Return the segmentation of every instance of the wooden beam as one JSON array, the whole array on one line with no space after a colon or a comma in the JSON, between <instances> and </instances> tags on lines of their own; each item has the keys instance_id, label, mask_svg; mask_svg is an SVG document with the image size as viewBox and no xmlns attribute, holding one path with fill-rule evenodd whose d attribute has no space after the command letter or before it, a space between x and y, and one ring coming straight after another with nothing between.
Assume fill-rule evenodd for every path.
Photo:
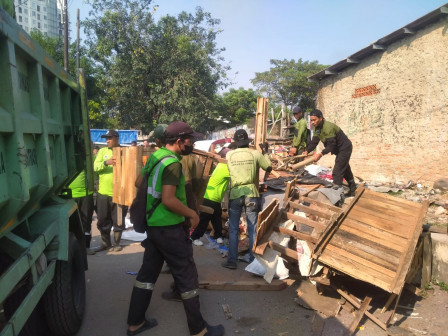
<instances>
[{"instance_id":1,"label":"wooden beam","mask_svg":"<svg viewBox=\"0 0 448 336\"><path fill-rule=\"evenodd\" d=\"M355 332L358 325L362 318L365 314L367 310L372 299L372 297L366 296L357 311L356 311L354 319L350 327L349 326L349 330L352 334Z\"/></svg>"},{"instance_id":2,"label":"wooden beam","mask_svg":"<svg viewBox=\"0 0 448 336\"><path fill-rule=\"evenodd\" d=\"M263 280L262 282L256 281L199 281L199 288L205 289L216 290L242 291L277 291L285 289L287 286L286 282L279 280L274 280L269 284Z\"/></svg>"}]
</instances>

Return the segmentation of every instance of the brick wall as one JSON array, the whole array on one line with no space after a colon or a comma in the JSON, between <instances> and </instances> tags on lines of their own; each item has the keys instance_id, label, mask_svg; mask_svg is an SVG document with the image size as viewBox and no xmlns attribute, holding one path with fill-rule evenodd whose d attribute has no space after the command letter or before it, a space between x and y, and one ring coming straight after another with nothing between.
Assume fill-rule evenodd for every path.
<instances>
[{"instance_id":1,"label":"brick wall","mask_svg":"<svg viewBox=\"0 0 448 336\"><path fill-rule=\"evenodd\" d=\"M377 53L346 69L341 74L329 77L321 81L318 95L317 108L322 111L326 119L339 125L355 145L350 163L355 176L367 181L378 182L406 183L410 180L430 186L435 179L448 176L448 17L419 31L389 46L386 51ZM334 163L334 156L326 155L319 164L332 167Z\"/></svg>"}]
</instances>

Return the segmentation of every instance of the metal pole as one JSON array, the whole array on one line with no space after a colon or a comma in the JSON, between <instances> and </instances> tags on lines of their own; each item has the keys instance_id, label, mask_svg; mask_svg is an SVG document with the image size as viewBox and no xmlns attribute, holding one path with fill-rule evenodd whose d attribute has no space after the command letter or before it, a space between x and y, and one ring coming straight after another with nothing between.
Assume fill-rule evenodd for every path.
<instances>
[{"instance_id":1,"label":"metal pole","mask_svg":"<svg viewBox=\"0 0 448 336\"><path fill-rule=\"evenodd\" d=\"M64 9L63 7L64 13L63 11L64 23L64 68L68 73L68 23L67 4L67 0L64 0Z\"/></svg>"},{"instance_id":2,"label":"metal pole","mask_svg":"<svg viewBox=\"0 0 448 336\"><path fill-rule=\"evenodd\" d=\"M77 12L77 42L76 46L77 50L76 59L76 68L79 69L80 67L80 54L79 50L80 38L80 11L78 7ZM77 70L77 77L79 76Z\"/></svg>"}]
</instances>

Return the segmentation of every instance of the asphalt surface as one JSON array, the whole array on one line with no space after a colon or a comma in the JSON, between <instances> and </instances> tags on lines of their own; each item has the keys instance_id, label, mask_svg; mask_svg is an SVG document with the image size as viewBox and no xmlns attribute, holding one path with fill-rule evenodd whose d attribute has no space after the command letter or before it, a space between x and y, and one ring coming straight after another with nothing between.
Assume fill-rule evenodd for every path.
<instances>
[{"instance_id":1,"label":"asphalt surface","mask_svg":"<svg viewBox=\"0 0 448 336\"><path fill-rule=\"evenodd\" d=\"M228 335L310 335L313 312L302 308L293 301L296 296L295 287L291 286L281 291L223 291L200 289L201 311L206 321L211 324L223 324ZM87 293L87 303L86 312L83 323L78 335L89 336L105 336L126 335L126 322L131 292L136 277L128 272L138 272L142 260L143 249L138 242L122 241L126 245L121 252L101 252L88 257L89 269L86 273ZM158 320L158 326L141 334L157 336L180 335L189 335L182 303L167 301L161 298L162 292L169 290L172 279L171 274L162 273L157 281L151 303L146 316ZM210 264L219 265L223 259L219 251L194 246L194 257L199 269ZM226 320L222 305L228 304L233 315L231 319ZM92 247L99 246L100 240L97 230L94 229ZM233 271L223 268L219 266L223 273L223 279ZM241 262L238 268L243 268L246 264Z\"/></svg>"}]
</instances>

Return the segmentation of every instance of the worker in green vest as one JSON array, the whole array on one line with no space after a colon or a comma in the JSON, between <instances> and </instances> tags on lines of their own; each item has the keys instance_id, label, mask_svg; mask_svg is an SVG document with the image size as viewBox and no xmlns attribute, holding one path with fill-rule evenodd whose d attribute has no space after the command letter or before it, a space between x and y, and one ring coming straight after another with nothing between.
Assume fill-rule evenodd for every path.
<instances>
[{"instance_id":1,"label":"worker in green vest","mask_svg":"<svg viewBox=\"0 0 448 336\"><path fill-rule=\"evenodd\" d=\"M101 148L98 152L94 162L94 170L99 176L99 183L96 203L97 219L98 217L97 226L102 238L102 245L97 252L112 248L110 233L113 226L114 232L114 243L115 241L114 251L122 251L120 244L122 233L125 227L125 218L127 211L127 207L122 207L122 215L121 226L118 222L118 205L113 202L113 167L116 163L113 153L113 147L119 147L119 133L115 130L108 130L106 134L100 136L106 139L107 147Z\"/></svg>"},{"instance_id":2,"label":"worker in green vest","mask_svg":"<svg viewBox=\"0 0 448 336\"><path fill-rule=\"evenodd\" d=\"M198 274L193 257L192 241L189 237L189 222L193 228L198 225L199 219L198 214L187 206L185 187L185 178L182 171L181 156L190 154L193 150L193 143L200 135L192 130L190 126L183 122L177 121L168 125L165 134L166 144L150 156L143 170L143 175L148 174L147 216L148 232L148 238L143 241L142 245L145 249L142 265L137 275L131 297L127 321L128 325L127 335L136 335L157 325L157 321L153 319L145 319L145 313L150 303L155 283L160 273L164 260L168 265L175 281L175 287L180 291L187 319L190 335L198 335L219 336L224 334L223 325L213 326L208 325L203 318L200 310Z\"/></svg>"},{"instance_id":3,"label":"worker in green vest","mask_svg":"<svg viewBox=\"0 0 448 336\"><path fill-rule=\"evenodd\" d=\"M14 1L12 0L0 0L0 7L1 7L10 15L15 19L17 17L15 16Z\"/></svg>"},{"instance_id":4,"label":"worker in green vest","mask_svg":"<svg viewBox=\"0 0 448 336\"><path fill-rule=\"evenodd\" d=\"M85 169L72 181L68 188L71 189L72 197L75 201L77 203L85 236L86 249L86 253L90 256L96 253L90 248L91 238L91 226L94 209L93 190L88 190L87 185Z\"/></svg>"}]
</instances>

